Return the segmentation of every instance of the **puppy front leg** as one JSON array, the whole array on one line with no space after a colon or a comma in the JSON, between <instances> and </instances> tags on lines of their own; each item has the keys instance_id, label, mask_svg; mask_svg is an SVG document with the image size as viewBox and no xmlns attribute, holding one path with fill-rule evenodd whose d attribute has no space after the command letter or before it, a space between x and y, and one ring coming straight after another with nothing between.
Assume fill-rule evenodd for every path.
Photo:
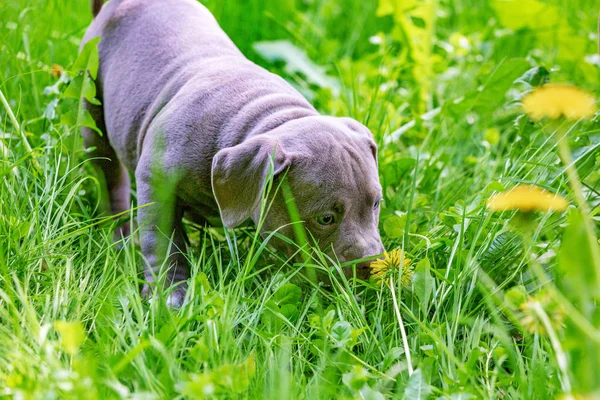
<instances>
[{"instance_id":1,"label":"puppy front leg","mask_svg":"<svg viewBox=\"0 0 600 400\"><path fill-rule=\"evenodd\" d=\"M140 242L142 253L145 259L144 263L145 279L151 285L158 276L166 256L168 269L165 284L169 286L176 285L176 289L170 294L167 300L168 306L179 307L183 305L189 276L189 269L184 255L186 240L184 228L182 223L183 211L177 204L175 197L166 202L163 196L157 196L156 190L151 183L150 169L138 168L136 172L138 207L138 220L140 227ZM146 284L141 293L146 296L150 295L151 288Z\"/></svg>"}]
</instances>

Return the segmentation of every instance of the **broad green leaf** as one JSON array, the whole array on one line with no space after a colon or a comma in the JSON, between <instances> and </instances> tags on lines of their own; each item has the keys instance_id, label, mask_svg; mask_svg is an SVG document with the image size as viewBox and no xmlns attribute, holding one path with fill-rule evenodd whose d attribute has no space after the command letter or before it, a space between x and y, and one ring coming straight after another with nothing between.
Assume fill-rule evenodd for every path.
<instances>
[{"instance_id":1,"label":"broad green leaf","mask_svg":"<svg viewBox=\"0 0 600 400\"><path fill-rule=\"evenodd\" d=\"M410 378L407 386L404 392L403 398L407 400L416 400L427 399L432 390L431 387L426 380L421 370L417 368L413 373Z\"/></svg>"},{"instance_id":2,"label":"broad green leaf","mask_svg":"<svg viewBox=\"0 0 600 400\"><path fill-rule=\"evenodd\" d=\"M81 50L78 56L71 69L71 72L77 74L81 71L87 71L92 78L96 80L99 65L99 61L98 44L100 41L100 37L96 37L87 42Z\"/></svg>"},{"instance_id":3,"label":"broad green leaf","mask_svg":"<svg viewBox=\"0 0 600 400\"><path fill-rule=\"evenodd\" d=\"M60 120L60 124L64 125L73 126L84 126L94 130L99 134L102 135L102 132L98 128L93 118L87 109L83 108L78 110L72 110L62 115Z\"/></svg>"},{"instance_id":4,"label":"broad green leaf","mask_svg":"<svg viewBox=\"0 0 600 400\"><path fill-rule=\"evenodd\" d=\"M201 272L196 275L195 281L196 285L202 292L205 295L211 291L211 286L207 276L204 272Z\"/></svg>"},{"instance_id":5,"label":"broad green leaf","mask_svg":"<svg viewBox=\"0 0 600 400\"><path fill-rule=\"evenodd\" d=\"M84 126L95 130L98 134L102 135L102 132L98 129L94 120L89 112L84 106L85 101L95 105L100 104L96 97L96 87L93 79L96 79L98 68L98 50L97 46L100 39L96 38L91 40L84 46L79 55L72 68L73 77L69 85L61 97L64 99L75 99L77 103L76 109L72 110L61 118L61 124L73 126Z\"/></svg>"},{"instance_id":6,"label":"broad green leaf","mask_svg":"<svg viewBox=\"0 0 600 400\"><path fill-rule=\"evenodd\" d=\"M394 214L384 220L383 227L385 233L388 237L393 238L399 238L403 237L406 226L406 215L404 212L401 216Z\"/></svg>"},{"instance_id":7,"label":"broad green leaf","mask_svg":"<svg viewBox=\"0 0 600 400\"><path fill-rule=\"evenodd\" d=\"M541 66L537 66L528 70L521 76L515 81L525 83L531 87L535 87L543 85L549 81L550 73L545 67Z\"/></svg>"},{"instance_id":8,"label":"broad green leaf","mask_svg":"<svg viewBox=\"0 0 600 400\"><path fill-rule=\"evenodd\" d=\"M89 78L91 77L86 76L82 73L74 77L65 91L62 95L62 98L70 98L77 99L84 98L92 104L96 105L100 105L100 102L95 98L96 94L96 87L94 81Z\"/></svg>"},{"instance_id":9,"label":"broad green leaf","mask_svg":"<svg viewBox=\"0 0 600 400\"><path fill-rule=\"evenodd\" d=\"M571 209L567 218L568 223L563 234L561 246L558 255L558 265L560 272L556 278L557 284L563 293L597 329L600 319L600 310L597 305L600 295L590 246L599 246L596 238L589 238L585 228L583 217L578 209ZM586 333L581 331L571 320L567 319L564 334L564 348L568 350L571 361L571 373L576 377L581 389L591 391L596 388L600 378L600 363L598 342L594 342Z\"/></svg>"},{"instance_id":10,"label":"broad green leaf","mask_svg":"<svg viewBox=\"0 0 600 400\"><path fill-rule=\"evenodd\" d=\"M429 300L434 287L434 279L430 272L430 263L428 258L424 258L416 266L412 282L414 287L414 291L418 298L420 303L421 308L425 313L429 305Z\"/></svg>"},{"instance_id":11,"label":"broad green leaf","mask_svg":"<svg viewBox=\"0 0 600 400\"><path fill-rule=\"evenodd\" d=\"M354 365L349 373L345 373L342 377L342 381L349 389L354 390L358 390L362 388L368 381L370 377L368 371L359 365Z\"/></svg>"},{"instance_id":12,"label":"broad green leaf","mask_svg":"<svg viewBox=\"0 0 600 400\"><path fill-rule=\"evenodd\" d=\"M346 321L337 321L333 326L331 330L331 335L334 340L334 345L337 347L342 347L351 340L352 328L350 324Z\"/></svg>"},{"instance_id":13,"label":"broad green leaf","mask_svg":"<svg viewBox=\"0 0 600 400\"><path fill-rule=\"evenodd\" d=\"M278 305L282 305L289 304L296 305L299 301L301 297L302 293L300 287L294 284L288 283L279 287L274 294L273 299Z\"/></svg>"},{"instance_id":14,"label":"broad green leaf","mask_svg":"<svg viewBox=\"0 0 600 400\"><path fill-rule=\"evenodd\" d=\"M276 313L280 313L280 308L274 301L270 300L266 302L265 306L261 315L261 322L264 324L268 331L273 332L277 331L282 327L282 322L280 318Z\"/></svg>"},{"instance_id":15,"label":"broad green leaf","mask_svg":"<svg viewBox=\"0 0 600 400\"><path fill-rule=\"evenodd\" d=\"M285 64L285 71L291 75L299 73L303 75L312 83L324 88L331 88L336 94L340 86L337 80L327 75L324 68L316 64L309 58L305 52L287 40L281 40L277 41L267 41L255 43L253 47L256 52L269 62L283 61Z\"/></svg>"},{"instance_id":16,"label":"broad green leaf","mask_svg":"<svg viewBox=\"0 0 600 400\"><path fill-rule=\"evenodd\" d=\"M331 325L332 324L335 317L335 310L331 309L332 310L329 310L323 318L322 321L322 325L324 329L328 330Z\"/></svg>"},{"instance_id":17,"label":"broad green leaf","mask_svg":"<svg viewBox=\"0 0 600 400\"><path fill-rule=\"evenodd\" d=\"M188 398L195 399L201 399L210 398L216 396L230 398L232 394L240 394L246 391L255 375L256 371L256 365L254 353L251 353L247 360L239 364L226 364L219 367L212 371L201 374L192 374L180 387L180 392Z\"/></svg>"},{"instance_id":18,"label":"broad green leaf","mask_svg":"<svg viewBox=\"0 0 600 400\"><path fill-rule=\"evenodd\" d=\"M516 30L527 28L533 31L540 44L552 49L558 49L558 54L560 58L571 60L583 57L587 46L586 39L573 30L569 24L568 20L561 12L558 6L535 0L494 0L491 4L499 19L501 24L509 29Z\"/></svg>"},{"instance_id":19,"label":"broad green leaf","mask_svg":"<svg viewBox=\"0 0 600 400\"><path fill-rule=\"evenodd\" d=\"M590 246L599 246L596 241L588 237L585 227L582 215L578 210L572 209L567 217L568 223L563 235L562 242L558 256L558 265L562 275L556 278L562 286L564 293L577 300L585 309L590 310L589 307L592 301L592 296L598 295L600 288L594 287L597 280Z\"/></svg>"},{"instance_id":20,"label":"broad green leaf","mask_svg":"<svg viewBox=\"0 0 600 400\"><path fill-rule=\"evenodd\" d=\"M529 67L529 63L523 59L511 59L503 62L491 72L487 79L473 96L473 109L481 113L495 109L505 103L505 94L511 87L516 79L522 75Z\"/></svg>"},{"instance_id":21,"label":"broad green leaf","mask_svg":"<svg viewBox=\"0 0 600 400\"><path fill-rule=\"evenodd\" d=\"M409 173L413 170L416 164L416 160L411 157L401 157L384 163L380 168L384 181L388 183L396 185Z\"/></svg>"},{"instance_id":22,"label":"broad green leaf","mask_svg":"<svg viewBox=\"0 0 600 400\"><path fill-rule=\"evenodd\" d=\"M394 362L401 356L405 353L405 351L403 347L394 347L387 351L385 355L382 366L383 370L386 370L391 367Z\"/></svg>"},{"instance_id":23,"label":"broad green leaf","mask_svg":"<svg viewBox=\"0 0 600 400\"><path fill-rule=\"evenodd\" d=\"M199 340L192 348L190 351L190 354L197 363L203 363L209 361L211 352L209 348L203 340Z\"/></svg>"},{"instance_id":24,"label":"broad green leaf","mask_svg":"<svg viewBox=\"0 0 600 400\"><path fill-rule=\"evenodd\" d=\"M280 308L280 313L287 319L292 322L297 318L299 314L299 310L297 305L293 304L282 304Z\"/></svg>"},{"instance_id":25,"label":"broad green leaf","mask_svg":"<svg viewBox=\"0 0 600 400\"><path fill-rule=\"evenodd\" d=\"M369 386L368 385L364 385L359 391L360 395L360 399L369 400L385 400L385 398L383 394L373 389Z\"/></svg>"},{"instance_id":26,"label":"broad green leaf","mask_svg":"<svg viewBox=\"0 0 600 400\"><path fill-rule=\"evenodd\" d=\"M535 29L546 28L551 28L557 24L561 17L556 6L535 0L495 0L490 3L502 25L510 29L517 30L527 27Z\"/></svg>"},{"instance_id":27,"label":"broad green leaf","mask_svg":"<svg viewBox=\"0 0 600 400\"><path fill-rule=\"evenodd\" d=\"M480 114L487 114L492 113L502 106L506 101L505 96L506 92L513 86L515 80L519 78L529 67L529 63L525 60L520 58L504 60L485 76L485 81L475 90L466 93L460 101L450 102L446 103L445 107L456 115L460 115L470 111L474 111Z\"/></svg>"}]
</instances>

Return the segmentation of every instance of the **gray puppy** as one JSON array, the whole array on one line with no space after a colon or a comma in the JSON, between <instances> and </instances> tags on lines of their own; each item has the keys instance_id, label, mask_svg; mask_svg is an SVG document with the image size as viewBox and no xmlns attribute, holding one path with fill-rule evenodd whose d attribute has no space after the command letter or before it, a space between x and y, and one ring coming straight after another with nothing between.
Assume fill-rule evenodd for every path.
<instances>
[{"instance_id":1,"label":"gray puppy","mask_svg":"<svg viewBox=\"0 0 600 400\"><path fill-rule=\"evenodd\" d=\"M377 148L369 129L352 119L322 116L286 81L247 60L222 30L209 11L195 0L113 0L103 5L101 0L91 0L95 18L85 34L83 44L100 35L97 86L101 106L87 105L103 136L87 128L83 132L86 146L96 148L91 156L103 159L94 161L106 178L112 212L119 213L130 208L129 170L135 174L138 206L138 218L141 248L146 262L145 278L151 283L166 254L161 244L171 236L174 242L169 257L168 283L178 285L168 302L175 306L182 305L189 271L183 252L186 240L181 220L184 215L202 224L220 219L227 228L234 228L250 218L256 223L259 219L261 194L272 161L275 182L285 174L305 226L323 249L343 262L381 254L383 249L378 229L381 190L377 170ZM278 230L284 235L294 237L283 196L277 195L262 227L263 232ZM156 182L167 179L176 189L174 203L162 201ZM368 262L357 265L357 276L368 277ZM169 221L167 228L160 229L159 219ZM125 225L119 233L127 235L130 229ZM157 163L163 173L157 176Z\"/></svg>"}]
</instances>

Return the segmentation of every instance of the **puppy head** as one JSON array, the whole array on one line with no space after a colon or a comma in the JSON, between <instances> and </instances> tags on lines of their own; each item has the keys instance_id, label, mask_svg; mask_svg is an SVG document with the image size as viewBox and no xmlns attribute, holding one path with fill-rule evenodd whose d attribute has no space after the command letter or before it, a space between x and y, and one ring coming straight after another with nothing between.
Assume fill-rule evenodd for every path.
<instances>
[{"instance_id":1,"label":"puppy head","mask_svg":"<svg viewBox=\"0 0 600 400\"><path fill-rule=\"evenodd\" d=\"M319 247L342 262L373 256L383 252L378 226L381 191L377 170L377 148L368 129L352 119L317 116L291 121L268 133L256 136L235 147L224 149L217 153L212 163L212 185L224 225L233 228L251 217L256 223L259 217L261 196L272 160L275 188L280 179L287 177L298 211L305 227L318 243ZM285 235L293 238L288 209L279 190L273 199L273 203L262 226L264 232L278 230ZM357 275L365 280L368 276L368 261L357 265Z\"/></svg>"}]
</instances>

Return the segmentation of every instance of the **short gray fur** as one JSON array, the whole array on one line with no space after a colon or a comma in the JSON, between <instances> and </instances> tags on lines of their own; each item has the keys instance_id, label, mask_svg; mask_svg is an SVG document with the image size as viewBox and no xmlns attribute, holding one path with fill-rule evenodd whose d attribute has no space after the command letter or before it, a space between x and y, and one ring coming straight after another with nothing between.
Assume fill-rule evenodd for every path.
<instances>
[{"instance_id":1,"label":"short gray fur","mask_svg":"<svg viewBox=\"0 0 600 400\"><path fill-rule=\"evenodd\" d=\"M141 248L146 262L146 279L150 282L164 260L166 249L159 245L172 236L174 245L169 256L169 284L179 284L169 300L174 307L183 303L189 271L184 254L186 239L181 220L184 214L203 224L220 217L225 226L232 228L249 219L257 221L262 187L268 171L270 156L274 154L275 180L285 171L305 226L328 253L343 262L383 253L383 248L378 230L380 186L377 170L376 146L368 129L353 119L321 116L308 101L282 78L269 72L246 59L224 32L207 9L194 0L113 0L103 5L94 0L93 4L100 11L86 32L83 43L100 35L97 87L102 106L87 105L103 136L87 128L83 131L86 146L95 148L92 156L106 158L95 162L106 178L112 213L120 213L130 208L129 170L136 177L138 206L149 205L138 210ZM265 233L289 223L288 213L282 198L278 195L262 229ZM165 203L154 189L159 179L167 179L176 188L174 204ZM323 226L316 218L329 213L335 217L335 224ZM360 277L368 277L368 263L361 263L357 270ZM158 228L160 218L165 217L170 221L164 232ZM118 235L129 235L129 226L119 228ZM293 238L289 225L280 231ZM165 174L157 177L157 168Z\"/></svg>"}]
</instances>

